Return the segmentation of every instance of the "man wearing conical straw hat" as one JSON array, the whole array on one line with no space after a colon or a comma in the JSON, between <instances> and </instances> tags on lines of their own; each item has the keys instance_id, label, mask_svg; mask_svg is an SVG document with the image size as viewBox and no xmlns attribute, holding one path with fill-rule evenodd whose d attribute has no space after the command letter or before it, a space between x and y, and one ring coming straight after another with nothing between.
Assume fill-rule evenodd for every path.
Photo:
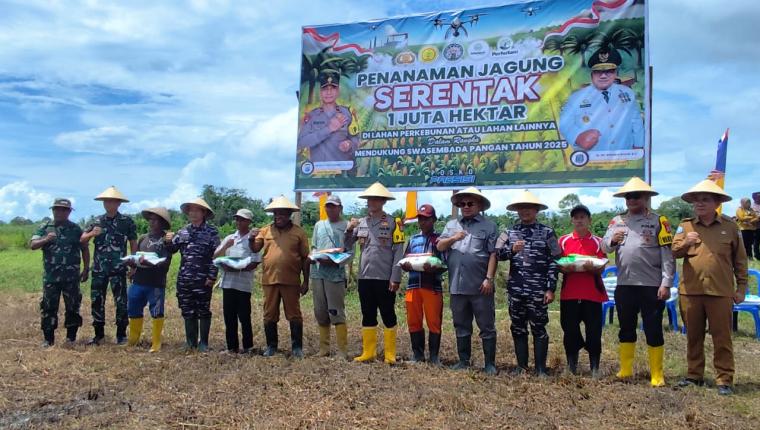
<instances>
[{"instance_id":1,"label":"man wearing conical straw hat","mask_svg":"<svg viewBox=\"0 0 760 430\"><path fill-rule=\"evenodd\" d=\"M394 234L394 230L400 229L392 217L382 209L386 202L396 198L378 181L361 193L358 198L367 199L368 215L360 219L352 218L347 227L345 239L346 250L352 251L357 240L361 250L358 286L362 315L362 327L363 352L354 361L365 362L375 359L377 348L377 317L378 309L385 326L384 333L384 362L393 365L396 361L396 341L397 319L394 306L396 294L401 282L401 269L398 265L404 253L404 234Z\"/></svg>"},{"instance_id":2,"label":"man wearing conical straw hat","mask_svg":"<svg viewBox=\"0 0 760 430\"><path fill-rule=\"evenodd\" d=\"M212 314L210 307L213 288L218 275L218 269L213 263L213 255L220 242L218 231L216 227L207 222L215 217L213 210L203 198L198 198L180 205L181 211L187 216L189 223L175 233L168 232L164 239L167 249L171 252L179 251L181 255L181 263L177 277L176 292L179 307L184 321L186 340L185 351L191 351L196 349L200 352L207 352L209 348L209 336Z\"/></svg>"},{"instance_id":3,"label":"man wearing conical straw hat","mask_svg":"<svg viewBox=\"0 0 760 430\"><path fill-rule=\"evenodd\" d=\"M164 244L165 233L171 228L171 219L168 210L162 207L144 209L141 214L148 221L149 227L148 233L140 237L137 242L137 252L155 253L159 258L165 258L161 263L153 264L146 260L144 256L137 261L130 260L126 263L132 268L131 283L128 290L128 302L129 330L128 345L133 346L139 342L142 333L144 308L148 304L150 315L152 319L152 344L149 352L158 352L161 348L161 339L164 320L165 294L167 274L171 263L171 254Z\"/></svg>"},{"instance_id":4,"label":"man wearing conical straw hat","mask_svg":"<svg viewBox=\"0 0 760 430\"><path fill-rule=\"evenodd\" d=\"M507 210L517 212L520 221L499 235L496 245L498 259L510 261L509 278L507 288L511 331L514 343L517 363L516 373L524 373L528 367L528 324L533 337L535 370L538 376L547 376L546 362L548 353L549 337L545 327L548 322L548 305L553 301L556 288L558 268L555 260L561 253L557 237L553 229L536 221L537 213L548 208L530 191L526 190L507 206Z\"/></svg>"},{"instance_id":5,"label":"man wearing conical straw hat","mask_svg":"<svg viewBox=\"0 0 760 430\"><path fill-rule=\"evenodd\" d=\"M686 377L678 383L678 387L699 386L704 385L704 342L707 323L714 347L713 363L716 375L715 382L721 395L733 394L734 360L732 342L732 306L744 301L748 281L747 254L741 242L738 225L728 217L717 213L720 204L731 200L730 196L711 180L703 180L681 196L683 200L693 205L695 217L684 219L679 226L673 240L672 250L675 258L683 258L683 270L679 288L680 309L687 329L687 358L688 368Z\"/></svg>"},{"instance_id":6,"label":"man wearing conical straw hat","mask_svg":"<svg viewBox=\"0 0 760 430\"><path fill-rule=\"evenodd\" d=\"M675 264L671 250L672 235L670 225L664 216L659 216L650 209L651 196L659 194L639 177L634 177L613 195L625 199L627 211L614 217L610 222L603 240L603 251L608 254L614 252L617 269L617 284L615 292L615 302L620 322L619 337L619 353L620 369L616 376L622 380L633 377L633 365L636 347L638 315L641 314L648 352L651 381L651 387L665 386L663 370L664 340L662 326L662 318L666 300L670 297L670 289L675 275Z\"/></svg>"},{"instance_id":7,"label":"man wearing conical straw hat","mask_svg":"<svg viewBox=\"0 0 760 430\"><path fill-rule=\"evenodd\" d=\"M478 326L484 354L484 372L493 376L498 372L495 366L496 344L494 281L497 265L495 247L498 231L497 225L480 213L490 208L490 202L477 188L469 187L458 192L451 197L451 203L460 208L461 216L448 221L437 243L437 249L442 252L448 251L448 260L450 291L450 303L455 331L459 362L452 368L457 369L468 369L471 364L471 338L473 330L472 323L474 317Z\"/></svg>"},{"instance_id":8,"label":"man wearing conical straw hat","mask_svg":"<svg viewBox=\"0 0 760 430\"><path fill-rule=\"evenodd\" d=\"M117 188L112 185L94 199L103 202L106 213L97 217L85 230L80 239L81 243L86 245L94 237L94 250L91 280L91 310L95 335L89 344L94 345L100 345L104 339L105 315L105 302L109 283L110 283L116 309L116 344L125 344L127 340L128 313L127 308L127 283L126 276L127 268L120 258L127 256L127 243L131 254L136 252L137 244L136 225L131 218L118 212L119 205L129 201Z\"/></svg>"},{"instance_id":9,"label":"man wearing conical straw hat","mask_svg":"<svg viewBox=\"0 0 760 430\"><path fill-rule=\"evenodd\" d=\"M291 221L291 214L301 209L282 195L272 200L264 210L273 214L273 223L262 228L255 234L251 233L250 246L252 251L261 253L262 276L261 281L264 292L263 316L266 341L267 345L263 355L269 357L276 355L278 344L277 324L280 316L280 302L282 302L286 319L289 321L291 338L291 357L298 359L303 358L303 321L300 306L300 296L308 293L310 266L308 239L303 229Z\"/></svg>"}]
</instances>

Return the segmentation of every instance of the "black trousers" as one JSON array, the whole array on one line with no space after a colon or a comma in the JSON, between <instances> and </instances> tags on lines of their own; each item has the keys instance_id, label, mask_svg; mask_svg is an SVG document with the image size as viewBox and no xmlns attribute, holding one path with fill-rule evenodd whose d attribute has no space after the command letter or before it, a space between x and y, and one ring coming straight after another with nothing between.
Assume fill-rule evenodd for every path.
<instances>
[{"instance_id":1,"label":"black trousers","mask_svg":"<svg viewBox=\"0 0 760 430\"><path fill-rule=\"evenodd\" d=\"M602 303L586 300L560 300L560 316L561 326L563 330L563 342L565 350L567 354L575 354L585 347L589 354L598 356L601 352L602 346L601 340L602 332ZM585 330L585 340L581 332L581 323L583 323Z\"/></svg>"},{"instance_id":2,"label":"black trousers","mask_svg":"<svg viewBox=\"0 0 760 430\"><path fill-rule=\"evenodd\" d=\"M756 259L760 259L760 228L759 228L755 230L754 231L753 250L753 254Z\"/></svg>"},{"instance_id":3,"label":"black trousers","mask_svg":"<svg viewBox=\"0 0 760 430\"><path fill-rule=\"evenodd\" d=\"M741 230L742 237L747 256L751 259L753 256L753 244L755 244L755 240L756 230ZM755 252L754 256L757 260L758 254Z\"/></svg>"},{"instance_id":4,"label":"black trousers","mask_svg":"<svg viewBox=\"0 0 760 430\"><path fill-rule=\"evenodd\" d=\"M657 299L657 293L658 287L652 286L639 286L617 285L615 292L616 307L620 323L619 342L636 342L637 337L636 332L639 312L641 314L647 345L655 347L664 345L664 341L662 325L663 312L665 307L665 301Z\"/></svg>"},{"instance_id":5,"label":"black trousers","mask_svg":"<svg viewBox=\"0 0 760 430\"><path fill-rule=\"evenodd\" d=\"M223 309L227 349L231 351L235 351L239 349L238 331L238 322L239 320L242 332L242 339L243 349L253 348L253 337L251 319L251 293L241 291L229 288L223 288Z\"/></svg>"},{"instance_id":6,"label":"black trousers","mask_svg":"<svg viewBox=\"0 0 760 430\"><path fill-rule=\"evenodd\" d=\"M358 279L358 289L362 314L362 327L375 327L378 325L377 314L379 309L381 317L386 328L394 328L397 324L397 318L395 312L395 303L396 293L389 290L389 280Z\"/></svg>"}]
</instances>

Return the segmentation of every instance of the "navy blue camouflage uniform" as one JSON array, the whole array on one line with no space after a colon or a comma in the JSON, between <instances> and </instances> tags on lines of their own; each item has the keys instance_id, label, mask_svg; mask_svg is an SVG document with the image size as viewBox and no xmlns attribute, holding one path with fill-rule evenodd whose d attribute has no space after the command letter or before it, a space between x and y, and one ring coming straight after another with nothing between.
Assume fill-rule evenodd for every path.
<instances>
[{"instance_id":1,"label":"navy blue camouflage uniform","mask_svg":"<svg viewBox=\"0 0 760 430\"><path fill-rule=\"evenodd\" d=\"M545 292L556 290L558 266L555 260L561 253L557 238L553 229L540 223L526 224L519 223L501 233L497 241L497 253L499 260L506 260L510 262L509 280L507 284L508 302L511 321L511 330L513 337L528 336L528 324L534 338L543 339L549 338L545 327L548 322L548 306L543 303ZM525 240L525 248L521 251L513 254L512 247L516 240Z\"/></svg>"},{"instance_id":2,"label":"navy blue camouflage uniform","mask_svg":"<svg viewBox=\"0 0 760 430\"><path fill-rule=\"evenodd\" d=\"M56 225L51 222L41 225L31 239L36 240L43 238L50 232L56 232L56 239L42 247L44 271L43 280L43 295L40 303L41 317L41 327L44 333L54 332L58 325L58 311L61 294L63 296L65 311L64 324L67 329L76 329L82 325L82 318L80 314L82 295L80 289L80 277L81 249L80 238L82 234L81 227L69 221Z\"/></svg>"},{"instance_id":3,"label":"navy blue camouflage uniform","mask_svg":"<svg viewBox=\"0 0 760 430\"><path fill-rule=\"evenodd\" d=\"M136 226L132 218L117 212L113 218L109 218L106 214L101 215L85 230L90 233L96 225L102 229L102 233L94 238L94 254L91 275L91 308L93 324L97 331L105 326L105 301L108 287L110 283L116 309L115 313L116 319L117 332L124 336L128 323L126 266L120 259L127 255L127 242L137 239Z\"/></svg>"},{"instance_id":4,"label":"navy blue camouflage uniform","mask_svg":"<svg viewBox=\"0 0 760 430\"><path fill-rule=\"evenodd\" d=\"M213 256L216 249L220 244L220 240L217 228L205 222L197 227L189 224L178 231L167 248L172 252L180 251L181 255L181 264L178 272L176 293L182 317L186 319L209 319L212 315L210 308L213 288L205 286L207 280L216 280L218 273L218 269L213 263Z\"/></svg>"}]
</instances>

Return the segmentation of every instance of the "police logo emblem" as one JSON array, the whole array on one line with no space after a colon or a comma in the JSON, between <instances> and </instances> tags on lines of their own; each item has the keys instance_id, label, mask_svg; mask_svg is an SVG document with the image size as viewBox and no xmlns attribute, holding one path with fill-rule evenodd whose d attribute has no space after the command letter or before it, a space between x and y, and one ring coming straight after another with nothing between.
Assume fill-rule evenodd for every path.
<instances>
[{"instance_id":1,"label":"police logo emblem","mask_svg":"<svg viewBox=\"0 0 760 430\"><path fill-rule=\"evenodd\" d=\"M590 121L590 120L589 116L585 115L582 117L582 121L585 123L589 123Z\"/></svg>"}]
</instances>

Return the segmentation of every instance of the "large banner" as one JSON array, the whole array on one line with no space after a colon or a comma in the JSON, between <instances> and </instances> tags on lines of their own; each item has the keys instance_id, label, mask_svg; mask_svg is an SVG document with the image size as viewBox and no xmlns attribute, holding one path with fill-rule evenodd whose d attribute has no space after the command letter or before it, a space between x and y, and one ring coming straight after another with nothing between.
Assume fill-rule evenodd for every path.
<instances>
[{"instance_id":1,"label":"large banner","mask_svg":"<svg viewBox=\"0 0 760 430\"><path fill-rule=\"evenodd\" d=\"M295 182L297 190L343 190L363 188L378 180L396 190L432 188L449 189L473 185L484 188L538 186L617 185L635 175L647 178L650 145L648 131L649 101L645 23L646 5L643 0L546 0L495 7L428 14L349 24L304 27L299 107L299 126Z\"/></svg>"}]
</instances>

